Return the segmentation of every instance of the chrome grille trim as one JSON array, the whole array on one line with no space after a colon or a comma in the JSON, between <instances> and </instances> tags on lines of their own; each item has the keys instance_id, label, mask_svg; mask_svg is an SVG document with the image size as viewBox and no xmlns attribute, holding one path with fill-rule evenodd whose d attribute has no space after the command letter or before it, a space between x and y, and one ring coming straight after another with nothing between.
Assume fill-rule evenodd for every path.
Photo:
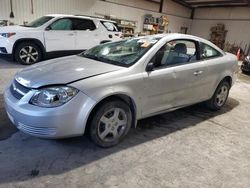
<instances>
[{"instance_id":1,"label":"chrome grille trim","mask_svg":"<svg viewBox=\"0 0 250 188\"><path fill-rule=\"evenodd\" d=\"M25 132L32 135L43 136L52 136L56 134L56 128L50 127L34 127L18 122L18 124L17 128L23 131L24 132Z\"/></svg>"},{"instance_id":2,"label":"chrome grille trim","mask_svg":"<svg viewBox=\"0 0 250 188\"><path fill-rule=\"evenodd\" d=\"M15 80L14 80L10 87L10 90L13 96L18 99L20 100L24 95L28 93L31 89L24 86L19 83Z\"/></svg>"}]
</instances>

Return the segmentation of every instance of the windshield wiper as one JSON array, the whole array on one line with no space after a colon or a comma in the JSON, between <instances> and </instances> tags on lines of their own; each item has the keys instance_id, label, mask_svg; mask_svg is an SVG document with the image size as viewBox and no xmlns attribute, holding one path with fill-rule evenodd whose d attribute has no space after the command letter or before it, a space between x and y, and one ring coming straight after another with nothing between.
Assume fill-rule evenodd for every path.
<instances>
[{"instance_id":1,"label":"windshield wiper","mask_svg":"<svg viewBox=\"0 0 250 188\"><path fill-rule=\"evenodd\" d=\"M95 60L106 63L120 66L126 67L126 65L120 63L120 62L108 59L100 56L94 55L84 54L80 54L80 56Z\"/></svg>"},{"instance_id":2,"label":"windshield wiper","mask_svg":"<svg viewBox=\"0 0 250 188\"><path fill-rule=\"evenodd\" d=\"M95 55L83 54L80 56L84 57L96 60L99 60L100 61L98 57L98 56Z\"/></svg>"},{"instance_id":3,"label":"windshield wiper","mask_svg":"<svg viewBox=\"0 0 250 188\"><path fill-rule=\"evenodd\" d=\"M103 57L99 57L97 58L103 62L112 64L116 65L120 65L123 66L117 61L111 60Z\"/></svg>"},{"instance_id":4,"label":"windshield wiper","mask_svg":"<svg viewBox=\"0 0 250 188\"><path fill-rule=\"evenodd\" d=\"M19 26L26 27L31 27L33 26L25 25L21 25Z\"/></svg>"}]
</instances>

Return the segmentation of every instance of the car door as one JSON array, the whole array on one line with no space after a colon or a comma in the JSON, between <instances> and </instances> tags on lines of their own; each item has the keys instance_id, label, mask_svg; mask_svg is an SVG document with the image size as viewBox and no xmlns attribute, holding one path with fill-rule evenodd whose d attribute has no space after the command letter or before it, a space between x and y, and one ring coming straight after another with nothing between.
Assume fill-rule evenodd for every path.
<instances>
[{"instance_id":1,"label":"car door","mask_svg":"<svg viewBox=\"0 0 250 188\"><path fill-rule=\"evenodd\" d=\"M145 116L163 111L169 109L183 106L201 101L205 96L204 89L206 86L208 80L206 79L207 69L205 63L199 60L199 43L195 41L181 39L168 42L157 52L151 61L154 63L154 69L150 71L144 73L144 79L146 99L144 101L144 110L143 115Z\"/></svg>"},{"instance_id":2,"label":"car door","mask_svg":"<svg viewBox=\"0 0 250 188\"><path fill-rule=\"evenodd\" d=\"M76 49L75 45L76 35L75 31L72 29L73 23L71 18L60 18L47 27L44 33L45 42L46 50L47 52L56 51L63 51L74 50Z\"/></svg>"},{"instance_id":3,"label":"car door","mask_svg":"<svg viewBox=\"0 0 250 188\"><path fill-rule=\"evenodd\" d=\"M76 37L76 50L85 50L95 46L99 44L100 42L99 38L99 34L95 24L93 21L94 20L79 18L74 18L73 21L73 30L75 31Z\"/></svg>"}]
</instances>

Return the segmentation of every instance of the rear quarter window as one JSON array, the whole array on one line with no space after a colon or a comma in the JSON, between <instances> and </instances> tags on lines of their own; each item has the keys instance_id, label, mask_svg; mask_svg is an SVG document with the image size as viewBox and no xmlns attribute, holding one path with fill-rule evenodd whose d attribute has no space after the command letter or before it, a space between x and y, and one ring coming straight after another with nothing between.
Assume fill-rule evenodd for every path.
<instances>
[{"instance_id":1,"label":"rear quarter window","mask_svg":"<svg viewBox=\"0 0 250 188\"><path fill-rule=\"evenodd\" d=\"M96 29L96 27L93 21L88 19L73 19L73 30L89 30L91 31Z\"/></svg>"},{"instance_id":2,"label":"rear quarter window","mask_svg":"<svg viewBox=\"0 0 250 188\"><path fill-rule=\"evenodd\" d=\"M204 43L200 43L201 53L201 59L207 59L217 57L219 57L223 55L218 51L212 47Z\"/></svg>"},{"instance_id":3,"label":"rear quarter window","mask_svg":"<svg viewBox=\"0 0 250 188\"><path fill-rule=\"evenodd\" d=\"M109 31L116 32L120 31L120 29L116 23L107 21L101 21L102 25Z\"/></svg>"}]
</instances>

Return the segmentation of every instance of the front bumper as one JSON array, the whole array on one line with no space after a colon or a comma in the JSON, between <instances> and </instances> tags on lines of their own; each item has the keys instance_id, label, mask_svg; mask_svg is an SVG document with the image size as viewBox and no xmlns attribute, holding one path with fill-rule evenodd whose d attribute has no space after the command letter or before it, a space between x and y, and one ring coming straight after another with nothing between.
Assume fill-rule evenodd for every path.
<instances>
[{"instance_id":1,"label":"front bumper","mask_svg":"<svg viewBox=\"0 0 250 188\"><path fill-rule=\"evenodd\" d=\"M9 38L7 38L0 36L0 54L12 54L12 52L14 44L14 40L13 40Z\"/></svg>"},{"instance_id":2,"label":"front bumper","mask_svg":"<svg viewBox=\"0 0 250 188\"><path fill-rule=\"evenodd\" d=\"M59 107L51 108L45 108L39 107L29 104L29 100L33 95L35 91L31 90L24 96L19 100L13 96L8 86L4 93L4 98L6 111L9 117L13 124L21 131L34 136L45 138L56 138L71 137L80 135L84 134L87 118L92 108L95 104L95 101L90 98L80 91L75 97L65 104Z\"/></svg>"}]
</instances>

